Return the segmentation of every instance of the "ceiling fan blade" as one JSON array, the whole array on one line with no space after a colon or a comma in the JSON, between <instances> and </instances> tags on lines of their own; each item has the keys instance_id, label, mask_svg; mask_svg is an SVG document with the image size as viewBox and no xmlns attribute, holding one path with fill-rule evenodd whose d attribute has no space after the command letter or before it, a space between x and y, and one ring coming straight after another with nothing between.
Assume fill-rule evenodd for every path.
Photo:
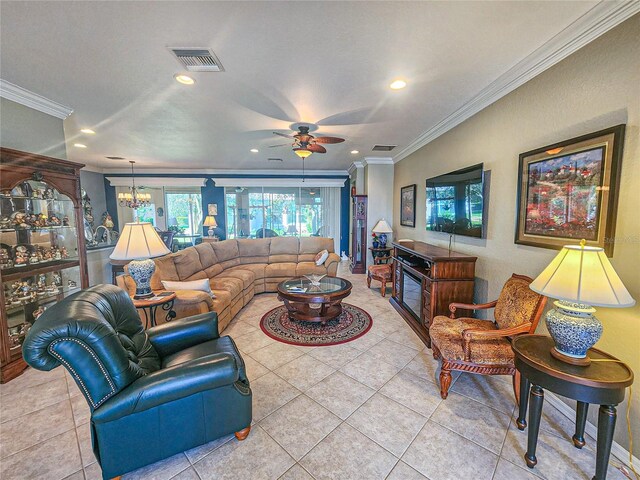
<instances>
[{"instance_id":1,"label":"ceiling fan blade","mask_svg":"<svg viewBox=\"0 0 640 480\"><path fill-rule=\"evenodd\" d=\"M314 143L332 144L341 143L345 141L344 139L336 137L324 136L326 137L315 137L314 141L316 142Z\"/></svg>"},{"instance_id":2,"label":"ceiling fan blade","mask_svg":"<svg viewBox=\"0 0 640 480\"><path fill-rule=\"evenodd\" d=\"M322 146L314 143L315 144L311 144L306 148L310 151L316 153L326 153L326 149Z\"/></svg>"},{"instance_id":3,"label":"ceiling fan blade","mask_svg":"<svg viewBox=\"0 0 640 480\"><path fill-rule=\"evenodd\" d=\"M294 138L294 136L287 134L285 134L277 132L272 132L273 134L281 136L287 138Z\"/></svg>"},{"instance_id":4,"label":"ceiling fan blade","mask_svg":"<svg viewBox=\"0 0 640 480\"><path fill-rule=\"evenodd\" d=\"M286 146L290 146L292 144L290 143L285 143L283 144L273 145L269 146L269 148L273 148Z\"/></svg>"}]
</instances>

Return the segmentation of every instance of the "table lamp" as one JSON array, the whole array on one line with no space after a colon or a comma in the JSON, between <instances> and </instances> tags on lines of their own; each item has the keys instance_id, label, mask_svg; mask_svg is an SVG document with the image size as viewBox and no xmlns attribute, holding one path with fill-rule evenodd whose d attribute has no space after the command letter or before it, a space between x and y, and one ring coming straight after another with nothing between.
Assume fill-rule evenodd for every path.
<instances>
[{"instance_id":1,"label":"table lamp","mask_svg":"<svg viewBox=\"0 0 640 480\"><path fill-rule=\"evenodd\" d=\"M557 307L546 314L546 325L555 344L550 353L557 359L574 365L587 366L591 362L586 352L599 340L604 327L593 314L596 310L593 306L620 308L633 306L635 302L621 281L605 254L603 248L587 246L583 239L580 244L564 246L560 252L535 280L530 284L530 288L537 293L559 299L553 304Z\"/></svg>"},{"instance_id":2,"label":"table lamp","mask_svg":"<svg viewBox=\"0 0 640 480\"><path fill-rule=\"evenodd\" d=\"M380 219L372 230L372 232L378 235L381 247L384 248L386 247L387 239L387 233L391 233L393 232L391 228L387 222L383 219Z\"/></svg>"},{"instance_id":3,"label":"table lamp","mask_svg":"<svg viewBox=\"0 0 640 480\"><path fill-rule=\"evenodd\" d=\"M150 285L150 280L155 270L155 264L151 258L162 256L170 252L150 222L134 222L126 223L115 247L109 258L115 260L132 260L128 265L128 271L136 284L136 292L134 298L139 299L148 298L153 296Z\"/></svg>"},{"instance_id":4,"label":"table lamp","mask_svg":"<svg viewBox=\"0 0 640 480\"><path fill-rule=\"evenodd\" d=\"M212 215L207 215L204 220L203 225L209 227L207 232L209 237L214 237L214 229L218 226L214 216Z\"/></svg>"}]
</instances>

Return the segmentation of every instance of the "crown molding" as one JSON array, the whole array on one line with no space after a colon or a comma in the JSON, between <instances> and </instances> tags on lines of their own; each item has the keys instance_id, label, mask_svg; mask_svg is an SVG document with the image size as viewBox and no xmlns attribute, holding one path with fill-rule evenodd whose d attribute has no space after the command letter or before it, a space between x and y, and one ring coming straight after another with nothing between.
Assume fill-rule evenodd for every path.
<instances>
[{"instance_id":1,"label":"crown molding","mask_svg":"<svg viewBox=\"0 0 640 480\"><path fill-rule=\"evenodd\" d=\"M298 178L259 178L237 177L213 177L212 179L215 183L215 187L339 187L343 187L347 179L345 178L340 179L332 178L308 178L304 179Z\"/></svg>"},{"instance_id":2,"label":"crown molding","mask_svg":"<svg viewBox=\"0 0 640 480\"><path fill-rule=\"evenodd\" d=\"M58 118L64 120L73 112L72 108L63 105L2 79L0 79L0 97L7 99L14 102Z\"/></svg>"},{"instance_id":3,"label":"crown molding","mask_svg":"<svg viewBox=\"0 0 640 480\"><path fill-rule=\"evenodd\" d=\"M182 187L204 187L208 178L202 177L198 178L188 177L184 178L176 177L136 177L137 183L139 186L150 187L173 187L177 186ZM132 183L132 177L105 177L110 183L111 187L130 187Z\"/></svg>"},{"instance_id":4,"label":"crown molding","mask_svg":"<svg viewBox=\"0 0 640 480\"><path fill-rule=\"evenodd\" d=\"M622 2L602 1L518 63L501 75L457 110L432 127L393 157L395 164L498 100L575 52L640 11L640 3L636 0L627 0Z\"/></svg>"},{"instance_id":5,"label":"crown molding","mask_svg":"<svg viewBox=\"0 0 640 480\"><path fill-rule=\"evenodd\" d=\"M357 170L357 169L364 168L364 163L360 161L353 161L348 170L348 174L352 176L353 172Z\"/></svg>"},{"instance_id":6,"label":"crown molding","mask_svg":"<svg viewBox=\"0 0 640 480\"><path fill-rule=\"evenodd\" d=\"M136 167L136 175L211 175L234 176L264 176L287 177L293 176L300 177L303 175L303 171L290 169L284 170L271 169L257 170L252 169L240 170L216 169L189 169L167 168L142 168ZM342 176L347 177L349 174L347 170L304 170L304 176L318 176L322 177L331 176ZM103 168L101 173L118 175L131 173L130 168L122 167L116 168Z\"/></svg>"},{"instance_id":7,"label":"crown molding","mask_svg":"<svg viewBox=\"0 0 640 480\"><path fill-rule=\"evenodd\" d=\"M364 166L371 165L390 165L394 163L394 162L393 158L389 157L365 157L362 163Z\"/></svg>"}]
</instances>

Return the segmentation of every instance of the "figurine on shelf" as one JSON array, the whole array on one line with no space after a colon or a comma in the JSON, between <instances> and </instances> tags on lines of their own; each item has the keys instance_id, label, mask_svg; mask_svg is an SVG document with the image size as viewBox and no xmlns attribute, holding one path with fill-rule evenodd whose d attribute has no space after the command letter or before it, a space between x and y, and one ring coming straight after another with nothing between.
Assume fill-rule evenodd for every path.
<instances>
[{"instance_id":1,"label":"figurine on shelf","mask_svg":"<svg viewBox=\"0 0 640 480\"><path fill-rule=\"evenodd\" d=\"M68 282L68 288L70 289L77 288L77 283L73 280L69 279Z\"/></svg>"},{"instance_id":2,"label":"figurine on shelf","mask_svg":"<svg viewBox=\"0 0 640 480\"><path fill-rule=\"evenodd\" d=\"M32 250L29 256L28 263L31 264L35 264L39 263L39 260L38 255L36 249Z\"/></svg>"},{"instance_id":3,"label":"figurine on shelf","mask_svg":"<svg viewBox=\"0 0 640 480\"><path fill-rule=\"evenodd\" d=\"M53 272L52 276L53 284L58 287L61 287L62 285L62 280L60 274L57 272Z\"/></svg>"},{"instance_id":4,"label":"figurine on shelf","mask_svg":"<svg viewBox=\"0 0 640 480\"><path fill-rule=\"evenodd\" d=\"M59 217L57 215L53 214L52 213L49 217L49 224L52 226L59 226L61 225L61 221Z\"/></svg>"},{"instance_id":5,"label":"figurine on shelf","mask_svg":"<svg viewBox=\"0 0 640 480\"><path fill-rule=\"evenodd\" d=\"M12 221L15 229L26 229L30 228L30 226L27 222L27 216L25 213L21 212L15 212L12 216Z\"/></svg>"},{"instance_id":6,"label":"figurine on shelf","mask_svg":"<svg viewBox=\"0 0 640 480\"><path fill-rule=\"evenodd\" d=\"M108 230L112 230L114 226L114 223L112 218L108 211L105 211L103 215L102 221L102 225L108 229Z\"/></svg>"},{"instance_id":7,"label":"figurine on shelf","mask_svg":"<svg viewBox=\"0 0 640 480\"><path fill-rule=\"evenodd\" d=\"M9 268L13 266L13 262L11 258L7 249L5 248L0 248L0 269L7 268Z\"/></svg>"},{"instance_id":8,"label":"figurine on shelf","mask_svg":"<svg viewBox=\"0 0 640 480\"><path fill-rule=\"evenodd\" d=\"M66 247L64 247L64 246L60 248L60 252L62 260L63 259L65 259L69 257Z\"/></svg>"},{"instance_id":9,"label":"figurine on shelf","mask_svg":"<svg viewBox=\"0 0 640 480\"><path fill-rule=\"evenodd\" d=\"M42 255L42 261L44 262L48 262L52 260L52 256L51 249L40 246L39 249Z\"/></svg>"},{"instance_id":10,"label":"figurine on shelf","mask_svg":"<svg viewBox=\"0 0 640 480\"><path fill-rule=\"evenodd\" d=\"M66 214L63 218L62 223L63 226L70 226L70 221L68 216Z\"/></svg>"},{"instance_id":11,"label":"figurine on shelf","mask_svg":"<svg viewBox=\"0 0 640 480\"><path fill-rule=\"evenodd\" d=\"M0 217L0 229L10 229L12 225L12 221L11 220L8 216L4 215Z\"/></svg>"},{"instance_id":12,"label":"figurine on shelf","mask_svg":"<svg viewBox=\"0 0 640 480\"><path fill-rule=\"evenodd\" d=\"M40 306L32 313L34 321L36 320L45 312L46 308L47 307Z\"/></svg>"},{"instance_id":13,"label":"figurine on shelf","mask_svg":"<svg viewBox=\"0 0 640 480\"><path fill-rule=\"evenodd\" d=\"M43 197L45 199L55 199L55 195L54 190L50 187L46 187L44 192Z\"/></svg>"},{"instance_id":14,"label":"figurine on shelf","mask_svg":"<svg viewBox=\"0 0 640 480\"><path fill-rule=\"evenodd\" d=\"M47 227L48 225L48 219L46 215L41 213L37 217L37 219L35 223L37 227Z\"/></svg>"},{"instance_id":15,"label":"figurine on shelf","mask_svg":"<svg viewBox=\"0 0 640 480\"><path fill-rule=\"evenodd\" d=\"M37 285L38 291L44 291L46 287L46 276L45 274L41 274L38 276Z\"/></svg>"},{"instance_id":16,"label":"figurine on shelf","mask_svg":"<svg viewBox=\"0 0 640 480\"><path fill-rule=\"evenodd\" d=\"M15 247L15 251L14 266L25 266L28 262L29 255L27 247L24 245L19 245Z\"/></svg>"}]
</instances>

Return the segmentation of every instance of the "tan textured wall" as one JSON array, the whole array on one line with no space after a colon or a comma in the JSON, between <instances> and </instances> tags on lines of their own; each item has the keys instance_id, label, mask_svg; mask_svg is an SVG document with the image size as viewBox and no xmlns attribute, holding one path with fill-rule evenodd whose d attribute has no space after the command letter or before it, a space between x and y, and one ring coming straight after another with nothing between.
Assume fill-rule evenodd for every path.
<instances>
[{"instance_id":1,"label":"tan textured wall","mask_svg":"<svg viewBox=\"0 0 640 480\"><path fill-rule=\"evenodd\" d=\"M487 239L455 238L454 250L478 256L476 302L496 298L504 281L514 272L536 277L555 255L556 251L514 244L518 163L518 154L532 149L623 123L627 124L617 220L615 251L612 264L635 299L640 301L640 146L640 15L636 15L542 74L395 165L394 194L394 212L399 210L400 187L418 182L416 229L401 227L397 215L394 221L394 237L416 239L443 246L448 245L448 235L425 231L425 178L481 162L491 175ZM604 325L604 334L597 346L627 362L636 373L640 375L640 305L625 309L598 309L598 316ZM631 420L634 437L640 442L640 394L635 393L632 403ZM625 404L620 406L615 440L627 449L628 443L623 409ZM596 407L591 407L590 421L594 423Z\"/></svg>"},{"instance_id":2,"label":"tan textured wall","mask_svg":"<svg viewBox=\"0 0 640 480\"><path fill-rule=\"evenodd\" d=\"M1 97L0 102L0 142L2 146L24 151L41 154L57 158L67 159L65 140L63 125L63 120L19 104Z\"/></svg>"}]
</instances>

